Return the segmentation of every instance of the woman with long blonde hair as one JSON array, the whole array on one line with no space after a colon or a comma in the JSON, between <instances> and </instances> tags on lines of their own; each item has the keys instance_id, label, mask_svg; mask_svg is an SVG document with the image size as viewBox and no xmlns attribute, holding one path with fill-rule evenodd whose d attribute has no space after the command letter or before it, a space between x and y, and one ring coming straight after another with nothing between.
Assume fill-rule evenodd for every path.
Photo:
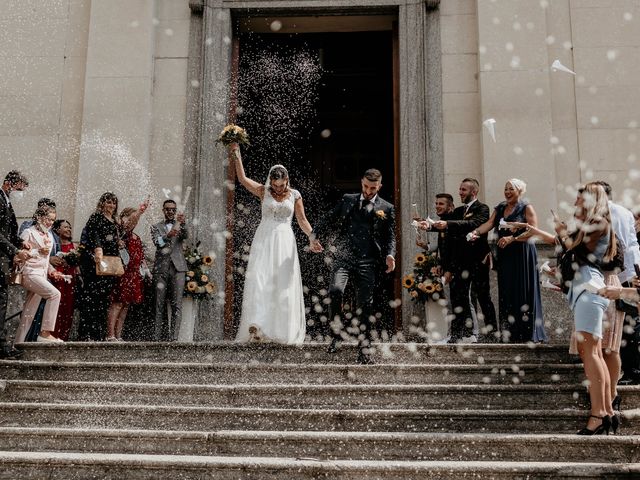
<instances>
[{"instance_id":1,"label":"woman with long blonde hair","mask_svg":"<svg viewBox=\"0 0 640 480\"><path fill-rule=\"evenodd\" d=\"M556 219L556 237L531 225L513 223L513 227L527 227L526 236L539 238L549 244L560 244L564 250L573 250L576 255L578 266L573 278L568 285L567 297L574 316L575 333L578 352L583 362L586 376L589 382L589 393L591 404L591 410L586 427L579 431L578 435L591 435L608 434L612 427L616 432L618 425L618 419L613 413L609 374L602 353L603 319L610 301L598 295L597 290L605 287L604 276L601 266L611 261L617 254L615 234L612 227L607 195L603 187L596 183L589 183L578 190L574 216L576 227L575 231L569 232L566 224Z\"/></svg>"}]
</instances>

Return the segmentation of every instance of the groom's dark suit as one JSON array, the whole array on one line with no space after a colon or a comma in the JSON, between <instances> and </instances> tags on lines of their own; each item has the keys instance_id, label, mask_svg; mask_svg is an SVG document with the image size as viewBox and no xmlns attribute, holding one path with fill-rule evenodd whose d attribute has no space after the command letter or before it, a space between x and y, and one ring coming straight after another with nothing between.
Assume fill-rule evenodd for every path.
<instances>
[{"instance_id":1,"label":"groom's dark suit","mask_svg":"<svg viewBox=\"0 0 640 480\"><path fill-rule=\"evenodd\" d=\"M395 224L395 211L393 205L376 195L372 203L361 199L362 194L346 194L330 213L324 217L314 230L314 235L318 238L325 236L330 229L337 232L336 245L337 249L330 292L329 318L332 323L332 333L335 339L340 339L344 322L342 315L343 294L350 277L354 278L356 290L356 303L354 313L364 328L358 336L361 349L369 345L372 326L369 318L373 313L374 291L384 270L387 256L395 257L396 243L394 232ZM336 316L340 318L340 322L335 322Z\"/></svg>"},{"instance_id":2,"label":"groom's dark suit","mask_svg":"<svg viewBox=\"0 0 640 480\"><path fill-rule=\"evenodd\" d=\"M490 215L488 206L477 200L467 207L463 205L455 209L450 219L447 220L447 231L451 238L452 242L449 268L453 275L450 288L452 305L456 317L451 324L451 336L453 341L472 334L472 323L470 297L470 288L474 289L484 317L484 324L493 328L492 333L497 332L496 312L490 296L489 273L489 266L485 259L490 251L487 240L487 234L481 235L479 239L472 242L466 241L466 235L487 221Z\"/></svg>"}]
</instances>

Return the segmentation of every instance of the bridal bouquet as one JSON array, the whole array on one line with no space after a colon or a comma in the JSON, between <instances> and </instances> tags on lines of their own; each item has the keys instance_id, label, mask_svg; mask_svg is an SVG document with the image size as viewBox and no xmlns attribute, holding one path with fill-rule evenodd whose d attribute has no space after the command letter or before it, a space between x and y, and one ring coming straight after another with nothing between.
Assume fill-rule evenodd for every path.
<instances>
[{"instance_id":1,"label":"bridal bouquet","mask_svg":"<svg viewBox=\"0 0 640 480\"><path fill-rule=\"evenodd\" d=\"M402 282L403 287L408 290L410 295L413 299L422 303L430 300L435 301L444 298L444 288L439 261L435 253L424 252L415 255L413 271L403 277Z\"/></svg>"},{"instance_id":2,"label":"bridal bouquet","mask_svg":"<svg viewBox=\"0 0 640 480\"><path fill-rule=\"evenodd\" d=\"M242 128L234 124L226 125L218 137L215 143L221 143L225 146L235 143L247 145L250 145L249 141L249 137L246 131Z\"/></svg>"},{"instance_id":3,"label":"bridal bouquet","mask_svg":"<svg viewBox=\"0 0 640 480\"><path fill-rule=\"evenodd\" d=\"M201 298L216 292L216 285L211 281L208 273L210 268L213 264L213 260L211 256L203 255L199 249L200 242L198 241L194 247L187 248L185 252L185 258L188 270L186 273L184 295L196 298Z\"/></svg>"}]
</instances>

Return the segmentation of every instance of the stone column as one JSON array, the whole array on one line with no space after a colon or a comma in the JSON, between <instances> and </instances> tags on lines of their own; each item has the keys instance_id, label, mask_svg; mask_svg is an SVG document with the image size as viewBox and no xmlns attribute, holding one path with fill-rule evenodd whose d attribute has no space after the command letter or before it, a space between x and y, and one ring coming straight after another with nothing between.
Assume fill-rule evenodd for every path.
<instances>
[{"instance_id":1,"label":"stone column","mask_svg":"<svg viewBox=\"0 0 640 480\"><path fill-rule=\"evenodd\" d=\"M219 296L211 299L201 301L195 335L195 341L221 340L223 336L224 318L224 304L226 228L226 209L228 188L226 178L227 153L214 143L218 134L227 122L228 112L229 87L231 70L231 42L232 30L230 9L220 8L221 1L208 1L202 6L203 23L201 45L202 56L201 99L198 131L200 139L195 168L194 196L194 210L198 215L194 219L193 240L201 240L201 249L215 256L215 262L212 274L218 288Z\"/></svg>"},{"instance_id":2,"label":"stone column","mask_svg":"<svg viewBox=\"0 0 640 480\"><path fill-rule=\"evenodd\" d=\"M398 210L398 221L401 226L401 261L398 266L403 274L411 271L416 250L412 228L410 206L417 202L419 211L424 214L431 211L434 196L443 186L442 120L439 26L439 12L424 2L399 6L400 104L400 170L401 200ZM414 324L425 325L425 309L414 304L403 290L403 328L405 335L411 335L410 326Z\"/></svg>"},{"instance_id":3,"label":"stone column","mask_svg":"<svg viewBox=\"0 0 640 480\"><path fill-rule=\"evenodd\" d=\"M148 191L148 173L151 127L154 37L155 0L112 0L92 2L91 7L87 53L80 153L75 211L75 231L79 234L96 204L100 194L106 191L114 191L119 197L121 207L125 205L137 205Z\"/></svg>"}]
</instances>

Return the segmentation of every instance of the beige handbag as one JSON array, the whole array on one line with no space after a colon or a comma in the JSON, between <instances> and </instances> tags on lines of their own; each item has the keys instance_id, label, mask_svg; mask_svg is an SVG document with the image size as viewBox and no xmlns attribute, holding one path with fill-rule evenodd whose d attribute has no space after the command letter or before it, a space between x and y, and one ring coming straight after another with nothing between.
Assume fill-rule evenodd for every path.
<instances>
[{"instance_id":1,"label":"beige handbag","mask_svg":"<svg viewBox=\"0 0 640 480\"><path fill-rule=\"evenodd\" d=\"M12 285L21 285L22 283L22 273L24 265L24 264L20 265L14 265L11 272L9 276L9 284Z\"/></svg>"},{"instance_id":2,"label":"beige handbag","mask_svg":"<svg viewBox=\"0 0 640 480\"><path fill-rule=\"evenodd\" d=\"M102 261L96 264L96 274L99 276L116 276L118 277L124 275L124 267L121 258L118 256L103 256Z\"/></svg>"}]
</instances>

